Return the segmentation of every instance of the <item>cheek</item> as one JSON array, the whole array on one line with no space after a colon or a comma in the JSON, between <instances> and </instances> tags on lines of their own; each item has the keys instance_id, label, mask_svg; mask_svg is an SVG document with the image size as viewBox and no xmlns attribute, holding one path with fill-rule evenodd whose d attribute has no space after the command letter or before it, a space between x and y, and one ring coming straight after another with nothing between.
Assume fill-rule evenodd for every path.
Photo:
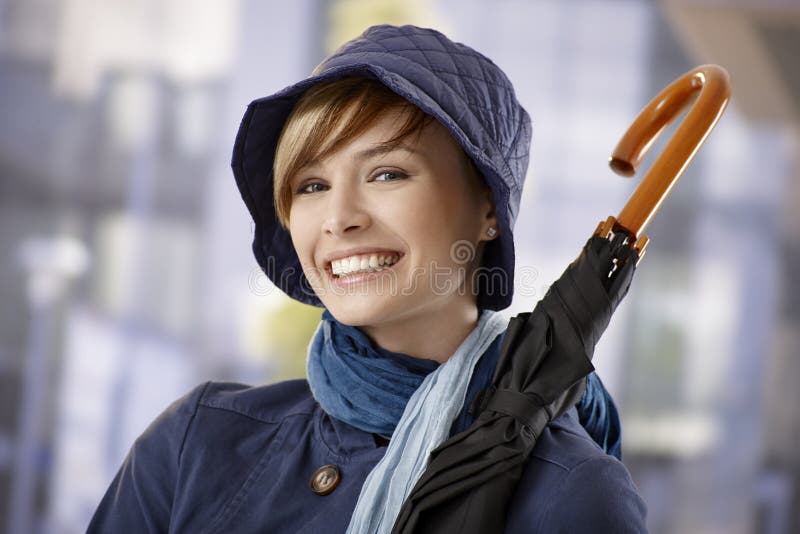
<instances>
[{"instance_id":1,"label":"cheek","mask_svg":"<svg viewBox=\"0 0 800 534\"><path fill-rule=\"evenodd\" d=\"M471 229L476 221L472 199L461 190L448 189L444 191L435 191L419 204L419 216L428 220L432 230L436 229L442 233L458 239L463 239L471 235Z\"/></svg>"},{"instance_id":2,"label":"cheek","mask_svg":"<svg viewBox=\"0 0 800 534\"><path fill-rule=\"evenodd\" d=\"M461 194L454 195L449 191L429 190L426 195L417 195L413 202L402 203L404 207L401 211L400 203L393 204L393 219L412 242L412 247L416 247L421 261L435 261L439 264L449 265L455 253L460 258L468 252L453 251L453 249L471 248L471 244L464 241L473 239L475 216L468 214L468 200Z\"/></svg>"},{"instance_id":3,"label":"cheek","mask_svg":"<svg viewBox=\"0 0 800 534\"><path fill-rule=\"evenodd\" d=\"M310 231L313 221L310 221L302 212L302 210L291 210L289 221L289 231L295 251L304 268L309 261L312 254L313 238L313 232Z\"/></svg>"},{"instance_id":4,"label":"cheek","mask_svg":"<svg viewBox=\"0 0 800 534\"><path fill-rule=\"evenodd\" d=\"M381 210L388 223L418 243L434 242L447 224L448 216L447 207L442 205L437 196L428 189L417 191L412 195L397 199L393 202L385 204L385 208Z\"/></svg>"}]
</instances>

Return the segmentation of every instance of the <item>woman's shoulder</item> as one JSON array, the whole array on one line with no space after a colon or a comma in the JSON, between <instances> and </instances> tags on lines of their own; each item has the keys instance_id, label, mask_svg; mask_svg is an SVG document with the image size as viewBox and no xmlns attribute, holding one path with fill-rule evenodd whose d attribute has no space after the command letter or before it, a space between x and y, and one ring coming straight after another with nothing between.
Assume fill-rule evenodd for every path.
<instances>
[{"instance_id":1,"label":"woman's shoulder","mask_svg":"<svg viewBox=\"0 0 800 534\"><path fill-rule=\"evenodd\" d=\"M287 417L296 416L308 416L313 414L315 403L307 381L303 379L294 379L275 383L267 385L255 386L231 382L209 382L197 387L202 388L203 392L196 400L199 407L226 411L233 414L237 414L268 423L281 421Z\"/></svg>"},{"instance_id":2,"label":"woman's shoulder","mask_svg":"<svg viewBox=\"0 0 800 534\"><path fill-rule=\"evenodd\" d=\"M252 386L240 383L211 381L200 384L173 402L160 413L137 439L134 445L140 447L149 443L157 444L156 448L161 448L168 442L175 451L177 457L181 456L190 432L197 432L198 421L204 421L200 426L212 433L221 426L232 424L238 427L247 427L261 423L280 423L293 416L308 417L313 415L315 403L306 380L297 379L260 386Z\"/></svg>"},{"instance_id":3,"label":"woman's shoulder","mask_svg":"<svg viewBox=\"0 0 800 534\"><path fill-rule=\"evenodd\" d=\"M617 459L605 453L580 424L576 412L572 409L553 421L547 426L537 442L532 454L533 461L545 462L554 466L563 471L570 471L576 468L581 463L595 459Z\"/></svg>"},{"instance_id":4,"label":"woman's shoulder","mask_svg":"<svg viewBox=\"0 0 800 534\"><path fill-rule=\"evenodd\" d=\"M174 522L211 520L221 504L226 502L247 477L276 435L300 434L308 427L315 405L306 380L293 380L265 386L252 386L227 382L207 382L197 386L167 407L135 441L97 510L89 527L89 532L143 531L148 530L166 531ZM198 502L209 504L201 511L196 510L192 504ZM237 481L226 485L224 481Z\"/></svg>"},{"instance_id":5,"label":"woman's shoulder","mask_svg":"<svg viewBox=\"0 0 800 534\"><path fill-rule=\"evenodd\" d=\"M579 423L575 413L571 411L549 424L539 438L521 479L510 509L508 532L521 532L547 530L577 532L646 532L646 507L625 465L616 458L607 454L596 444Z\"/></svg>"}]
</instances>

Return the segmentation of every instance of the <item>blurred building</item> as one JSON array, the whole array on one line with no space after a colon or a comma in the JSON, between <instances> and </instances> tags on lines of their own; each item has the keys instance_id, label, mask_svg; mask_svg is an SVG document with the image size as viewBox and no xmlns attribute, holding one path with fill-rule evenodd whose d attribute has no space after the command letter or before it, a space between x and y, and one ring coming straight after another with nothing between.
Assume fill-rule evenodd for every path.
<instances>
[{"instance_id":1,"label":"blurred building","mask_svg":"<svg viewBox=\"0 0 800 534\"><path fill-rule=\"evenodd\" d=\"M198 382L215 378L260 383L302 373L302 352L320 311L292 303L266 281L250 255L252 226L229 169L230 150L245 104L305 76L332 47L377 21L435 26L490 56L508 73L534 122L531 170L517 226L517 293L509 315L530 309L579 250L599 220L618 211L635 184L612 175L605 166L608 153L641 107L675 77L703 61L723 64L733 76L733 104L647 233L653 239L630 293L597 350L596 365L622 409L624 458L649 505L651 532L800 532L800 454L794 444L799 433L800 327L800 231L798 165L800 6L790 0L721 2L620 0L590 1L439 0L435 2L302 0L290 3L249 0L0 0L0 250L0 484L0 532L81 532L133 440L163 408Z\"/></svg>"}]
</instances>

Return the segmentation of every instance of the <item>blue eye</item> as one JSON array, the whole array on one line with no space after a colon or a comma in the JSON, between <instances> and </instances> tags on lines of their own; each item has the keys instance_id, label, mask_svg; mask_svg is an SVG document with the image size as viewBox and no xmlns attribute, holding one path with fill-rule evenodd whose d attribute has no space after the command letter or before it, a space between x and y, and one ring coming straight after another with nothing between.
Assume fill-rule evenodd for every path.
<instances>
[{"instance_id":1,"label":"blue eye","mask_svg":"<svg viewBox=\"0 0 800 534\"><path fill-rule=\"evenodd\" d=\"M375 181L395 181L401 179L407 178L408 176L402 172L394 171L383 171L376 175ZM381 179L382 177L386 177L386 179Z\"/></svg>"},{"instance_id":2,"label":"blue eye","mask_svg":"<svg viewBox=\"0 0 800 534\"><path fill-rule=\"evenodd\" d=\"M315 182L316 183L310 183L303 186L298 189L297 194L310 194L318 192L325 189L309 189L317 186L321 188L328 187L323 184Z\"/></svg>"}]
</instances>

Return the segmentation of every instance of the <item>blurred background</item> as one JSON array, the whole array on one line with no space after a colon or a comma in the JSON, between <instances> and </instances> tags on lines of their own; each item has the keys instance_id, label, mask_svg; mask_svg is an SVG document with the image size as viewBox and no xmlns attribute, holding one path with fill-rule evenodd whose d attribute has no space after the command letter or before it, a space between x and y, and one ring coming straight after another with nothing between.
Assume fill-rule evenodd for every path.
<instances>
[{"instance_id":1,"label":"blurred background","mask_svg":"<svg viewBox=\"0 0 800 534\"><path fill-rule=\"evenodd\" d=\"M629 294L599 346L594 362L622 411L624 459L648 505L652 533L800 533L800 286L800 198L798 128L800 113L800 6L796 0L699 0L649 1L373 0L0 0L0 531L15 533L81 533L135 437L172 401L206 379L260 384L303 375L305 349L322 310L294 302L268 283L251 255L252 225L230 171L229 160L236 130L246 105L307 75L335 47L375 23L407 23L435 27L487 54L507 72L534 121L531 167L517 226L517 294L508 315L531 310L603 218L617 213L638 181L616 177L606 166L607 156L638 111L669 82L695 65L712 61L728 68L735 92L729 109L648 231L652 241ZM642 166L646 169L665 142L663 138Z\"/></svg>"}]
</instances>

